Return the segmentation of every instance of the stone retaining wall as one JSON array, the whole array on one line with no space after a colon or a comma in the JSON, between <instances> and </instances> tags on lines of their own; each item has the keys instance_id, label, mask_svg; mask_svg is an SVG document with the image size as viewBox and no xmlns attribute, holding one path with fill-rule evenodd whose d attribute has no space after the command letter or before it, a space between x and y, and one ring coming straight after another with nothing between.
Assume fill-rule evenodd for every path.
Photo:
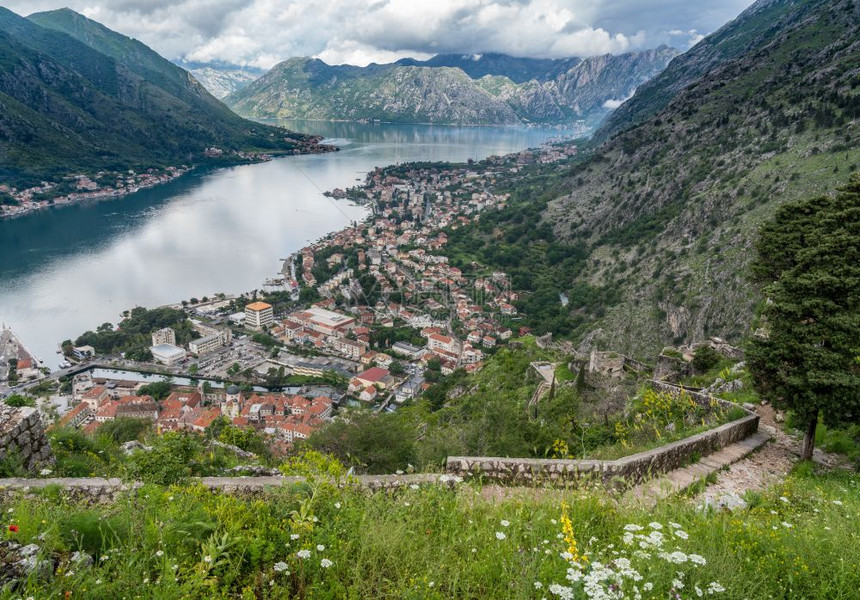
<instances>
[{"instance_id":1,"label":"stone retaining wall","mask_svg":"<svg viewBox=\"0 0 860 600\"><path fill-rule=\"evenodd\" d=\"M614 487L622 487L640 483L652 477L681 467L690 462L694 455L704 456L748 437L758 430L759 416L746 410L747 414L741 418L713 429L655 449L610 461L588 460L558 460L488 457L448 457L446 467L448 473L462 477L479 477L483 480L515 485L561 484L583 480L595 480ZM715 404L723 408L742 408L730 402L661 382L650 381L654 388L671 393L685 393L698 403L709 408Z\"/></svg>"},{"instance_id":2,"label":"stone retaining wall","mask_svg":"<svg viewBox=\"0 0 860 600\"><path fill-rule=\"evenodd\" d=\"M126 482L117 478L95 478L50 478L38 479L16 478L0 479L0 496L18 494L34 494L46 488L60 488L67 499L96 503L107 503L112 502L123 493L139 489L143 484L139 482ZM249 497L262 496L274 488L302 483L307 480L303 477L263 476L259 477L215 477L193 478L189 482L203 485L213 492ZM404 474L402 475L367 475L350 477L342 482L343 487L353 485L373 491L392 490L414 485L438 485L453 486L462 479L446 474Z\"/></svg>"},{"instance_id":3,"label":"stone retaining wall","mask_svg":"<svg viewBox=\"0 0 860 600\"><path fill-rule=\"evenodd\" d=\"M14 460L19 460L24 467L31 471L48 464L53 463L54 458L37 409L30 407L12 407L0 404L0 462L15 455Z\"/></svg>"}]
</instances>

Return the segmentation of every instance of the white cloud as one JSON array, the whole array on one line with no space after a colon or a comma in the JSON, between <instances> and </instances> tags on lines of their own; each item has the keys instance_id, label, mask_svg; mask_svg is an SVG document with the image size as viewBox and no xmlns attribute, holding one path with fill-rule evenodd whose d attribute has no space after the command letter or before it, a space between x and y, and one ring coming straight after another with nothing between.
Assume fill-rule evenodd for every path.
<instances>
[{"instance_id":1,"label":"white cloud","mask_svg":"<svg viewBox=\"0 0 860 600\"><path fill-rule=\"evenodd\" d=\"M522 56L543 57L583 56L620 52L667 43L690 46L700 40L703 32L713 31L749 5L753 0L703 0L691 4L688 0L11 0L3 4L20 15L67 6L147 44L170 59L184 58L202 62L216 61L267 68L290 56L317 56L329 62L360 64L387 62L406 56L421 58L438 53L474 53L493 51Z\"/></svg>"}]
</instances>

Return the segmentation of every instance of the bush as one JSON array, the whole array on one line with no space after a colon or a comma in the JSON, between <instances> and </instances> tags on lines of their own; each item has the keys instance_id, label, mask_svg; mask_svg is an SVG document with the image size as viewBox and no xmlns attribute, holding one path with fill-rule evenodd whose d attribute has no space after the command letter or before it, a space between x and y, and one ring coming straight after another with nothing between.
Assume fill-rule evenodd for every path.
<instances>
[{"instance_id":1,"label":"bush","mask_svg":"<svg viewBox=\"0 0 860 600\"><path fill-rule=\"evenodd\" d=\"M705 373L718 364L721 360L721 355L709 345L703 345L696 349L694 353L694 357L692 361L692 365L695 370L700 373Z\"/></svg>"}]
</instances>

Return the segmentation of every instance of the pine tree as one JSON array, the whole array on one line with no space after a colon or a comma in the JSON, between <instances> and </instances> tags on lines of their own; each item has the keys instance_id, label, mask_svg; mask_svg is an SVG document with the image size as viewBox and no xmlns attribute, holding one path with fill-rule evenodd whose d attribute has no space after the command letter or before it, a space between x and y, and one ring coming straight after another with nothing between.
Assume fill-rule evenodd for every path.
<instances>
[{"instance_id":1,"label":"pine tree","mask_svg":"<svg viewBox=\"0 0 860 600\"><path fill-rule=\"evenodd\" d=\"M802 459L811 459L819 416L829 426L860 422L860 268L860 178L855 178L834 196L823 196L788 204L780 208L773 219L762 227L752 271L754 279L763 285L765 301L762 311L762 328L747 345L747 360L757 391L777 407L792 410L806 427Z\"/></svg>"}]
</instances>

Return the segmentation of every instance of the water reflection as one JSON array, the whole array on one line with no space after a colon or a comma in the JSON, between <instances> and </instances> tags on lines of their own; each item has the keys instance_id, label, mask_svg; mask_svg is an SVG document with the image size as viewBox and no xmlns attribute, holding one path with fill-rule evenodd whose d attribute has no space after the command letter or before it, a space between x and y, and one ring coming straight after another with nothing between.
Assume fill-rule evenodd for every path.
<instances>
[{"instance_id":1,"label":"water reflection","mask_svg":"<svg viewBox=\"0 0 860 600\"><path fill-rule=\"evenodd\" d=\"M264 164L194 173L172 183L117 200L61 208L0 223L0 321L10 323L33 351L54 365L56 343L107 321L116 322L122 311L136 305L155 306L218 292L232 293L256 288L279 269L279 261L308 242L364 216L364 209L346 201L336 201L323 197L321 191L353 185L375 166L407 161L430 160L460 161L510 152L540 143L555 132L506 128L484 128L308 122L291 122L286 125L342 141L341 153L283 158Z\"/></svg>"}]
</instances>

